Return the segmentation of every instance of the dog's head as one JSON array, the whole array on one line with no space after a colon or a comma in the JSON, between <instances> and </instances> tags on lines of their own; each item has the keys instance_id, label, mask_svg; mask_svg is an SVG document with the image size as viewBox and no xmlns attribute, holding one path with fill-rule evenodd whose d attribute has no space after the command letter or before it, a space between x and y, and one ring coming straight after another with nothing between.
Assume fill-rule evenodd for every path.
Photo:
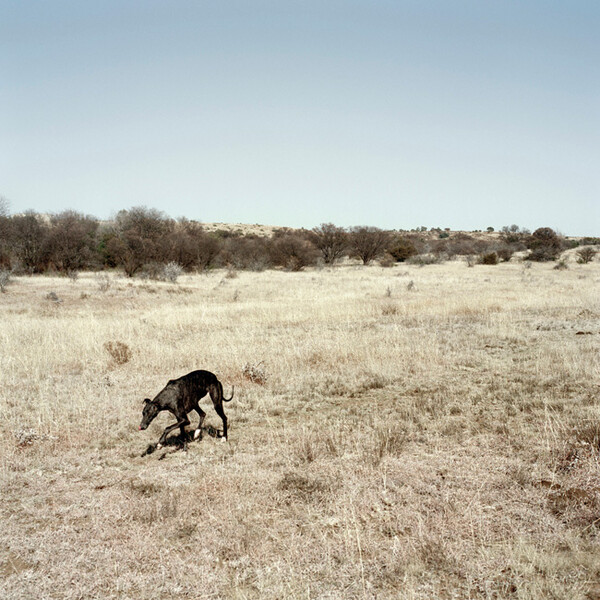
<instances>
[{"instance_id":1,"label":"dog's head","mask_svg":"<svg viewBox=\"0 0 600 600\"><path fill-rule=\"evenodd\" d=\"M138 430L145 430L150 424L156 416L160 411L158 403L147 398L144 401L144 406L142 416L142 420Z\"/></svg>"}]
</instances>

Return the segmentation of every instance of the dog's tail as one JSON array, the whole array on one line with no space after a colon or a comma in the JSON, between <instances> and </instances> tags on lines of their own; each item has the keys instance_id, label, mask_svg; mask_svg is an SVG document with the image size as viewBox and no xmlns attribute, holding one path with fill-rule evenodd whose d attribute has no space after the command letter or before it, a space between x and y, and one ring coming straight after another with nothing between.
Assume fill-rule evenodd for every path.
<instances>
[{"instance_id":1,"label":"dog's tail","mask_svg":"<svg viewBox=\"0 0 600 600\"><path fill-rule=\"evenodd\" d=\"M234 387L232 384L232 392L230 397L229 398L225 398L223 395L223 401L228 402L232 400L234 395Z\"/></svg>"}]
</instances>

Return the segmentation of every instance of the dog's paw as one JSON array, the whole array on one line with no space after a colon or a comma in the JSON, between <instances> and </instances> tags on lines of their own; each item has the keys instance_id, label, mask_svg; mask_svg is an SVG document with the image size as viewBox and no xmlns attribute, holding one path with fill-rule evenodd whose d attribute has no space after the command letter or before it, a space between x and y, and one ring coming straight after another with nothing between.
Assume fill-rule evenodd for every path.
<instances>
[{"instance_id":1,"label":"dog's paw","mask_svg":"<svg viewBox=\"0 0 600 600\"><path fill-rule=\"evenodd\" d=\"M221 442L227 442L227 438L225 437L221 437L220 440L221 438Z\"/></svg>"},{"instance_id":2,"label":"dog's paw","mask_svg":"<svg viewBox=\"0 0 600 600\"><path fill-rule=\"evenodd\" d=\"M154 449L158 450L162 448L163 446L163 444L161 443L157 443L156 448Z\"/></svg>"},{"instance_id":3,"label":"dog's paw","mask_svg":"<svg viewBox=\"0 0 600 600\"><path fill-rule=\"evenodd\" d=\"M196 440L201 437L202 433L201 429L196 429L194 433L193 439Z\"/></svg>"}]
</instances>

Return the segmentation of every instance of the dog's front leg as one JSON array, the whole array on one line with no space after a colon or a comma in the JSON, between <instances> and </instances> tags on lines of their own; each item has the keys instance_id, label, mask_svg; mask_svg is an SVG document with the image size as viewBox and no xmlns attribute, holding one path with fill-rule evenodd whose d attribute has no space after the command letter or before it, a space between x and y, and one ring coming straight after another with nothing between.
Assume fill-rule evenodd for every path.
<instances>
[{"instance_id":1,"label":"dog's front leg","mask_svg":"<svg viewBox=\"0 0 600 600\"><path fill-rule=\"evenodd\" d=\"M166 427L163 433L159 439L157 446L157 449L161 447L166 441L166 439L169 433L178 427L182 428L183 431L185 431L184 427L190 423L186 417L179 417L177 422L171 425ZM184 437L184 448L185 446L185 435Z\"/></svg>"}]
</instances>

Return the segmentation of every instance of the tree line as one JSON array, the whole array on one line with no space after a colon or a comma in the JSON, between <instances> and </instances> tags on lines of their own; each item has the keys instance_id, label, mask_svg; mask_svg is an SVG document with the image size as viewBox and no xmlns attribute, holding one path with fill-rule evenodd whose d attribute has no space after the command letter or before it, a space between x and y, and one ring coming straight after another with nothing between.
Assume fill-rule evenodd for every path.
<instances>
[{"instance_id":1,"label":"tree line","mask_svg":"<svg viewBox=\"0 0 600 600\"><path fill-rule=\"evenodd\" d=\"M30 212L13 216L0 211L0 267L18 273L72 272L120 268L130 277L142 273L157 276L166 263L175 263L187 271L200 271L217 267L258 270L270 268L283 268L294 271L318 264L332 265L345 257L356 258L366 265L376 260L388 265L427 256L431 260L447 259L459 255L476 256L480 262L492 263L509 260L514 252L528 250L530 260L555 260L565 248L573 244L549 228L543 227L531 233L514 225L505 227L498 235L489 236L422 228L411 231L393 231L365 226L343 228L327 222L310 230L279 228L270 237L222 230L208 232L200 222L183 218L174 220L157 210L142 206L120 211L110 222L102 222L93 217L70 210L48 216Z\"/></svg>"}]
</instances>

